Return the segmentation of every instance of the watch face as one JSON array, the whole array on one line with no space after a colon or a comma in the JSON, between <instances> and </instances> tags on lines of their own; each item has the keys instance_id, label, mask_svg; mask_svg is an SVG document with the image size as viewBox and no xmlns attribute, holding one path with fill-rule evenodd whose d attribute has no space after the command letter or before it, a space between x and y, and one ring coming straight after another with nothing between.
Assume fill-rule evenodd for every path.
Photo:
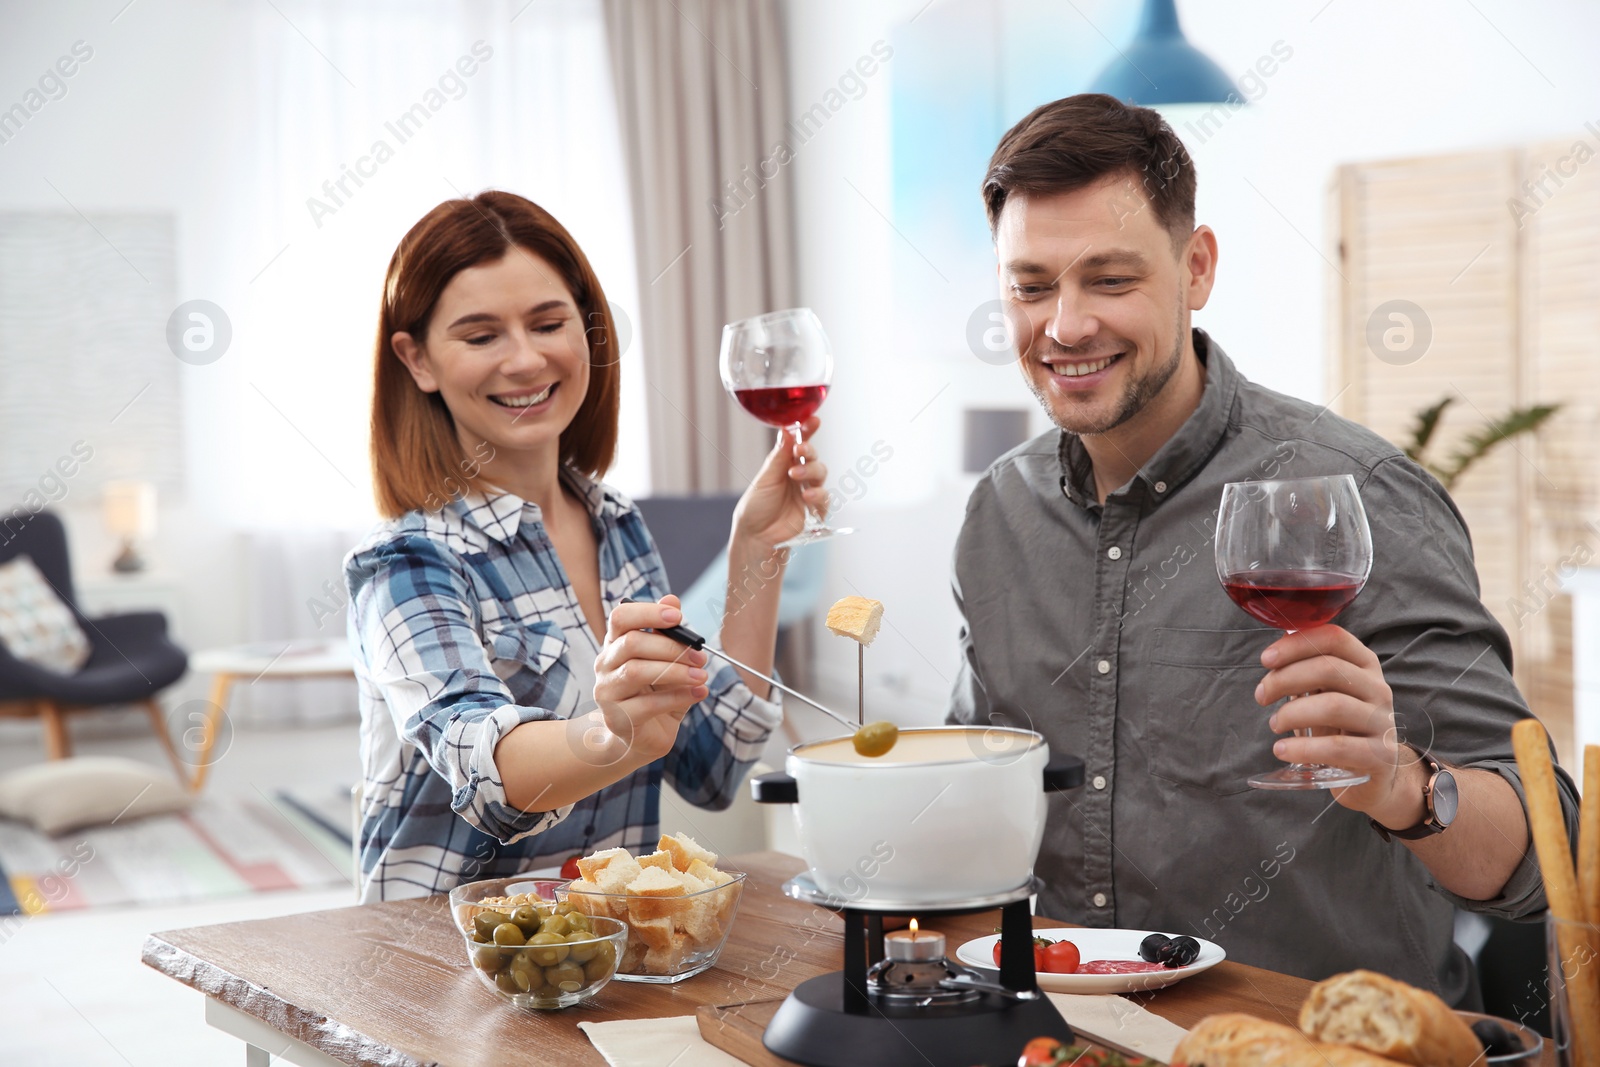
<instances>
[{"instance_id":1,"label":"watch face","mask_svg":"<svg viewBox=\"0 0 1600 1067\"><path fill-rule=\"evenodd\" d=\"M1442 827L1450 826L1458 809L1458 792L1454 776L1448 771L1441 770L1434 778L1431 799L1434 821Z\"/></svg>"}]
</instances>

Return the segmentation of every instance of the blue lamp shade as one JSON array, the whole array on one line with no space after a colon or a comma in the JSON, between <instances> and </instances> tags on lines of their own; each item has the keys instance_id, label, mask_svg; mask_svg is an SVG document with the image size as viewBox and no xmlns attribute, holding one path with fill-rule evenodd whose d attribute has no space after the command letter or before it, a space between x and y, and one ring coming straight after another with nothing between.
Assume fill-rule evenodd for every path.
<instances>
[{"instance_id":1,"label":"blue lamp shade","mask_svg":"<svg viewBox=\"0 0 1600 1067\"><path fill-rule=\"evenodd\" d=\"M1138 31L1133 41L1095 78L1088 91L1111 95L1127 103L1145 106L1192 103L1223 103L1240 97L1230 77L1212 60L1188 42L1180 29L1174 0L1145 0Z\"/></svg>"}]
</instances>

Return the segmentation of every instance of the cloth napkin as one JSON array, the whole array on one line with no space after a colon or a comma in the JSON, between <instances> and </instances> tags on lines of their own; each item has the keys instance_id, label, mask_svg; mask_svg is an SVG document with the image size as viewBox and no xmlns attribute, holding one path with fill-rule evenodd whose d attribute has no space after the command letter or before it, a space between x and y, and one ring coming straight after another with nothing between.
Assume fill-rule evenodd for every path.
<instances>
[{"instance_id":1,"label":"cloth napkin","mask_svg":"<svg viewBox=\"0 0 1600 1067\"><path fill-rule=\"evenodd\" d=\"M701 1037L696 1018L690 1016L599 1022L582 1022L578 1024L611 1067L663 1067L666 1063L676 1067L746 1067L741 1061L707 1042Z\"/></svg>"},{"instance_id":2,"label":"cloth napkin","mask_svg":"<svg viewBox=\"0 0 1600 1067\"><path fill-rule=\"evenodd\" d=\"M1076 1033L1089 1040L1110 1043L1164 1063L1170 1063L1174 1048L1187 1033L1185 1029L1147 1010L1133 1001L1115 994L1081 995L1047 992L1047 996Z\"/></svg>"}]
</instances>

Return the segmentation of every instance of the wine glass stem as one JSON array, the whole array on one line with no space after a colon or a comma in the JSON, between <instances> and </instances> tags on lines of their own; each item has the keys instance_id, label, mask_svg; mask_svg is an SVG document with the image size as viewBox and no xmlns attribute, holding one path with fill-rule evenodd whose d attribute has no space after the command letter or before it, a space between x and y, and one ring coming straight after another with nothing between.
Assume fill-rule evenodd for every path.
<instances>
[{"instance_id":1,"label":"wine glass stem","mask_svg":"<svg viewBox=\"0 0 1600 1067\"><path fill-rule=\"evenodd\" d=\"M824 525L822 518L811 504L806 504L805 509L808 519L807 527L811 529L819 528ZM793 445L797 450L802 441L803 428L801 423L797 422L787 427L787 431L792 437ZM803 454L796 453L798 465L805 466L807 462Z\"/></svg>"},{"instance_id":2,"label":"wine glass stem","mask_svg":"<svg viewBox=\"0 0 1600 1067\"><path fill-rule=\"evenodd\" d=\"M1290 769L1296 771L1311 771L1316 769L1318 765L1295 762L1290 764ZM1315 736L1310 728L1294 729L1290 732L1296 737L1310 737ZM1310 692L1305 694L1293 694L1286 697L1286 701L1295 700L1297 695L1311 696ZM1290 636L1298 631L1290 629L1285 631L1285 636Z\"/></svg>"}]
</instances>

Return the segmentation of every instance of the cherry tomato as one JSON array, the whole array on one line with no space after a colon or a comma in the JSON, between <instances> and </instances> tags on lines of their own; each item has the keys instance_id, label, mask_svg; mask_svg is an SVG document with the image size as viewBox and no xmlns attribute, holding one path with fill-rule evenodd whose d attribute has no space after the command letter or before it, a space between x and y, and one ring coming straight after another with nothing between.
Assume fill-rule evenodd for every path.
<instances>
[{"instance_id":1,"label":"cherry tomato","mask_svg":"<svg viewBox=\"0 0 1600 1067\"><path fill-rule=\"evenodd\" d=\"M562 865L560 871L560 877L564 879L573 880L577 879L581 877L581 872L578 866L578 861L581 854L572 854Z\"/></svg>"},{"instance_id":2,"label":"cherry tomato","mask_svg":"<svg viewBox=\"0 0 1600 1067\"><path fill-rule=\"evenodd\" d=\"M1026 1044L1017 1062L1017 1067L1051 1067L1057 1062L1056 1051L1062 1047L1060 1041L1051 1037L1040 1037L1031 1040Z\"/></svg>"},{"instance_id":3,"label":"cherry tomato","mask_svg":"<svg viewBox=\"0 0 1600 1067\"><path fill-rule=\"evenodd\" d=\"M1078 971L1080 960L1080 952L1076 945L1069 941L1063 940L1051 944L1043 950L1043 963L1042 970L1049 973L1072 974Z\"/></svg>"}]
</instances>

